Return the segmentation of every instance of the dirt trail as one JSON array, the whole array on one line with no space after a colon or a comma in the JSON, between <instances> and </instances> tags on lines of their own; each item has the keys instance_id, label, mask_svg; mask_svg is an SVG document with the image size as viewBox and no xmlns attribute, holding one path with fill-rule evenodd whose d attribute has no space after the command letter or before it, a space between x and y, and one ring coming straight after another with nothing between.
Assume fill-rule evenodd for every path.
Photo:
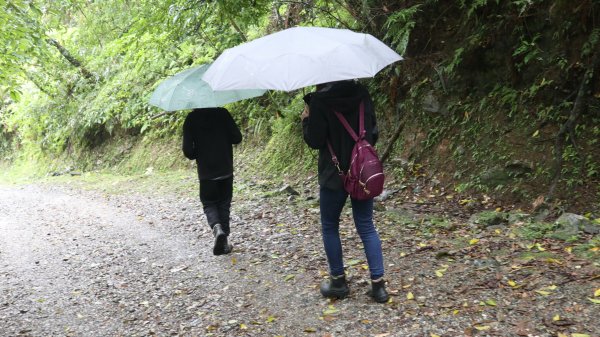
<instances>
[{"instance_id":1,"label":"dirt trail","mask_svg":"<svg viewBox=\"0 0 600 337\"><path fill-rule=\"evenodd\" d=\"M398 201L387 201L387 211L376 215L382 237L392 302L384 305L373 303L365 294L368 287L364 257L348 211L344 214L342 228L351 295L343 301L328 301L319 295L318 286L326 268L318 226L318 211L315 200L304 196L292 200L286 195L265 197L260 186L239 180L236 184L233 212L234 254L215 258L210 252L211 238L195 195L115 195L60 186L0 186L0 336L416 336L554 336L558 333L577 332L600 335L598 306L586 301L597 287L597 268L588 261L574 259L563 265L521 261L513 250L525 250L507 238L494 238L495 233L437 233L397 220L410 218L411 223L421 223L417 210L397 207ZM483 244L455 247L456 241L468 239L475 234ZM545 296L536 295L535 291L558 283L558 289L547 289ZM507 284L507 277L520 283L514 290ZM551 321L558 313L561 320Z\"/></svg>"},{"instance_id":2,"label":"dirt trail","mask_svg":"<svg viewBox=\"0 0 600 337\"><path fill-rule=\"evenodd\" d=\"M317 294L314 279L319 273L304 273L308 270L316 270L316 266L306 266L290 271L290 261L281 262L288 252L311 249L312 260L322 257L319 251L306 245L309 241L290 241L277 225L275 212L266 205L254 204L238 207L252 211L253 222L244 225L234 214L234 226L238 233L234 240L235 254L219 257L212 256L210 232L205 226L198 202L191 198L177 199L173 197L116 196L54 187L25 186L16 188L0 187L0 336L143 336L154 335L209 336L291 336L309 334L320 325L320 312L328 303ZM276 217L290 217L282 208Z\"/></svg>"}]
</instances>

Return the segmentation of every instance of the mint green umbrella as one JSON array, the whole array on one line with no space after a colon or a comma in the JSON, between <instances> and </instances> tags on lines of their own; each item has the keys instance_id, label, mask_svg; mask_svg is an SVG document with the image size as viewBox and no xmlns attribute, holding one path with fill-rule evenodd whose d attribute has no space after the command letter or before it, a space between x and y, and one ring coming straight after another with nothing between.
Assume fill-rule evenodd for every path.
<instances>
[{"instance_id":1,"label":"mint green umbrella","mask_svg":"<svg viewBox=\"0 0 600 337\"><path fill-rule=\"evenodd\" d=\"M202 80L202 76L211 64L206 64L188 69L168 78L159 84L153 93L148 104L159 107L167 111L173 111L197 108L218 107L237 101L263 95L266 90L258 89L231 90L221 91L214 91L209 84Z\"/></svg>"}]
</instances>

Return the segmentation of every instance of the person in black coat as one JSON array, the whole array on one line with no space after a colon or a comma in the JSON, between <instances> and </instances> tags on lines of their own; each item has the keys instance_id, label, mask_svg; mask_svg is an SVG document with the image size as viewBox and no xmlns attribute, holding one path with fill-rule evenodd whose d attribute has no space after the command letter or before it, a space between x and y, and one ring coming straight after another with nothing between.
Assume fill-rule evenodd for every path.
<instances>
[{"instance_id":1,"label":"person in black coat","mask_svg":"<svg viewBox=\"0 0 600 337\"><path fill-rule=\"evenodd\" d=\"M303 137L308 146L319 150L318 167L318 177L320 188L320 210L323 241L329 267L330 277L321 284L321 294L326 297L345 298L349 293L349 288L345 278L341 240L339 230L340 215L348 196L343 186L343 182L338 170L334 164L327 144L329 142L339 161L341 171L346 172L350 165L351 152L356 143L338 119L334 111L340 112L358 135L359 113L360 104L364 102L364 113L365 139L374 146L378 136L375 113L372 100L366 88L356 81L340 81L317 85L317 91L303 97L307 104L302 115ZM385 289L383 256L380 238L373 222L373 199L359 200L351 198L352 209L355 226L362 241L369 268L372 286L369 294L376 301L382 303L388 301L389 297Z\"/></svg>"},{"instance_id":2,"label":"person in black coat","mask_svg":"<svg viewBox=\"0 0 600 337\"><path fill-rule=\"evenodd\" d=\"M200 189L200 198L208 224L211 228L214 236L213 255L229 254L233 247L227 240L230 233L230 211L233 187L233 155L232 144L239 144L242 140L242 135L237 125L226 108L204 108L202 109L195 109L188 114L183 126L183 142L182 149L185 156L191 160L196 160Z\"/></svg>"}]
</instances>

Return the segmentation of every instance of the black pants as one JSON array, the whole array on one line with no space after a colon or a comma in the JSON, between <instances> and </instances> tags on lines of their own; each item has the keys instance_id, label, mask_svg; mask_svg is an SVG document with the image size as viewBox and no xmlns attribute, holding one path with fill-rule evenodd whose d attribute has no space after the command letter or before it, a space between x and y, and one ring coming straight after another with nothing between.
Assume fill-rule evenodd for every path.
<instances>
[{"instance_id":1,"label":"black pants","mask_svg":"<svg viewBox=\"0 0 600 337\"><path fill-rule=\"evenodd\" d=\"M220 223L223 230L228 236L230 233L230 210L232 198L233 186L233 176L228 178L220 180L200 180L200 199L203 205L204 212L206 216L208 224L212 229L216 223Z\"/></svg>"}]
</instances>

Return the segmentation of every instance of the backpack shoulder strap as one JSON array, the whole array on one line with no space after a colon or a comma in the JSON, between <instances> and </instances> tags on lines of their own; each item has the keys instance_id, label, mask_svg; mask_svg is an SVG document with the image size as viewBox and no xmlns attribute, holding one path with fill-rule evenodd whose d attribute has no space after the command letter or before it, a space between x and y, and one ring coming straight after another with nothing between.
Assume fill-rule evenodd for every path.
<instances>
[{"instance_id":1,"label":"backpack shoulder strap","mask_svg":"<svg viewBox=\"0 0 600 337\"><path fill-rule=\"evenodd\" d=\"M364 138L366 132L364 126L364 101L361 101L359 109L359 132L360 136L356 134L343 115L337 111L334 112L339 120L350 135L355 141L357 141Z\"/></svg>"}]
</instances>

